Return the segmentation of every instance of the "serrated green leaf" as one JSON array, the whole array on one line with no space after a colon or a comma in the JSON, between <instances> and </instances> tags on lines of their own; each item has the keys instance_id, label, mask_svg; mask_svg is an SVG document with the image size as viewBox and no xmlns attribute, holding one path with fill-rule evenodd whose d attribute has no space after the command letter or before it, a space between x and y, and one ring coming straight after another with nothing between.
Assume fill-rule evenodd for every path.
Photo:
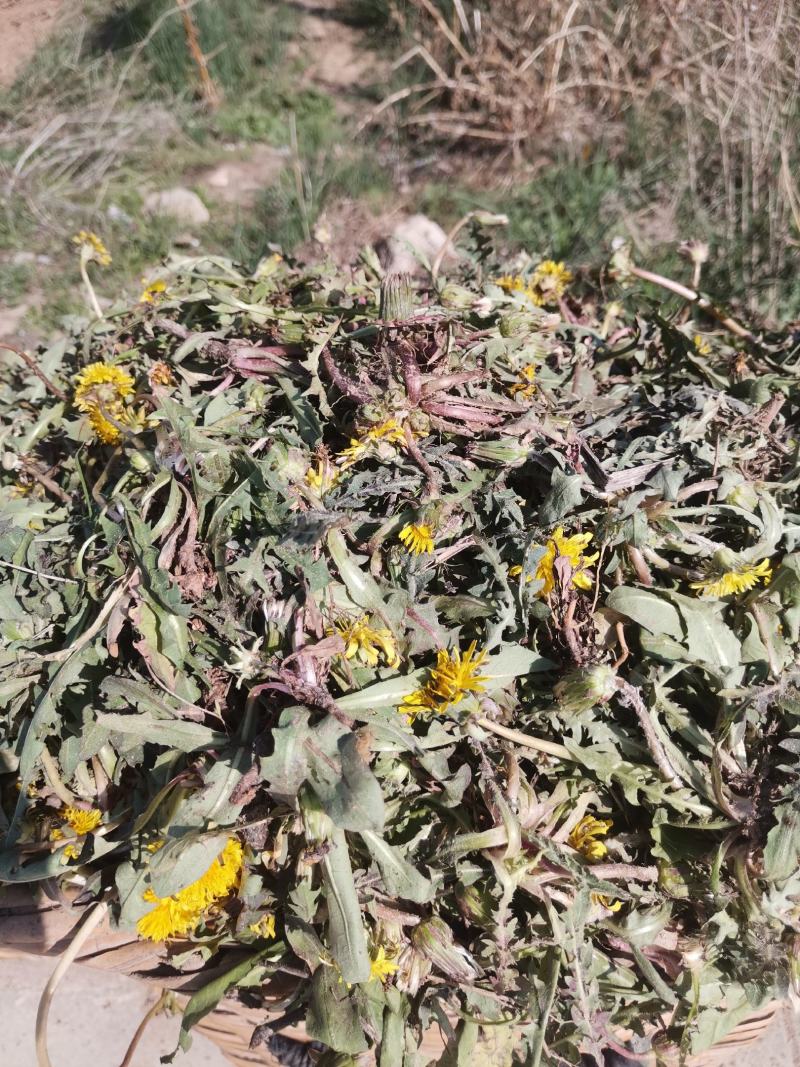
<instances>
[{"instance_id":1,"label":"serrated green leaf","mask_svg":"<svg viewBox=\"0 0 800 1067\"><path fill-rule=\"evenodd\" d=\"M433 898L434 888L430 879L426 877L412 864L406 860L398 848L389 844L377 834L361 830L361 836L379 869L387 892L399 898L419 903L426 903Z\"/></svg>"},{"instance_id":2,"label":"serrated green leaf","mask_svg":"<svg viewBox=\"0 0 800 1067\"><path fill-rule=\"evenodd\" d=\"M367 981L370 973L370 961L361 910L355 886L346 838L344 831L336 829L333 833L322 861L323 880L328 908L328 930L331 953L343 980L354 983Z\"/></svg>"},{"instance_id":3,"label":"serrated green leaf","mask_svg":"<svg viewBox=\"0 0 800 1067\"><path fill-rule=\"evenodd\" d=\"M551 478L551 486L539 510L539 522L544 526L549 526L557 522L575 510L581 504L583 497L582 488L583 476L579 474L568 474L556 466L553 471Z\"/></svg>"},{"instance_id":4,"label":"serrated green leaf","mask_svg":"<svg viewBox=\"0 0 800 1067\"><path fill-rule=\"evenodd\" d=\"M191 752L223 745L227 742L227 736L202 725L191 721L158 719L148 713L132 714L110 713L98 713L97 723L110 731L125 735L143 742L148 742L176 749L182 752Z\"/></svg>"},{"instance_id":5,"label":"serrated green leaf","mask_svg":"<svg viewBox=\"0 0 800 1067\"><path fill-rule=\"evenodd\" d=\"M356 831L371 830L381 832L384 824L384 802L381 787L361 752L359 738L351 732L339 737L337 758L333 761L323 754L323 758L316 758L314 745L310 746L310 765L309 782L326 813L338 827L345 830Z\"/></svg>"},{"instance_id":6,"label":"serrated green leaf","mask_svg":"<svg viewBox=\"0 0 800 1067\"><path fill-rule=\"evenodd\" d=\"M356 1055L365 1051L368 1047L362 1029L356 1005L350 997L347 988L334 968L320 965L315 972L311 984L311 993L306 1021L306 1029L310 1038L346 1054Z\"/></svg>"}]
</instances>

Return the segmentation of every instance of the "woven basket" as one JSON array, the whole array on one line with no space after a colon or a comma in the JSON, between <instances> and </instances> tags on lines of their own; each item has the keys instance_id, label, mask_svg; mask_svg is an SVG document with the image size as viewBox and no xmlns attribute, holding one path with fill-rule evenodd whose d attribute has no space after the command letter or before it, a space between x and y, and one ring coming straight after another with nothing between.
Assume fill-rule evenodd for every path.
<instances>
[{"instance_id":1,"label":"woven basket","mask_svg":"<svg viewBox=\"0 0 800 1067\"><path fill-rule=\"evenodd\" d=\"M786 1033L793 1033L797 1056L781 1061L781 1067L800 1067L800 1042L793 1028L792 1012L788 1002L775 1001L744 1019L711 1048L695 1056L689 1056L685 1062L686 1067L736 1067L742 1052L757 1042L774 1027L781 1026ZM652 1052L638 1054L630 1052L626 1054L643 1067L680 1067L680 1055L677 1049L660 1050L658 1056ZM637 1045L630 1032L617 1035L621 1048L629 1043L633 1048Z\"/></svg>"},{"instance_id":2,"label":"woven basket","mask_svg":"<svg viewBox=\"0 0 800 1067\"><path fill-rule=\"evenodd\" d=\"M0 897L0 956L58 956L65 950L80 916L67 900L51 900L22 886L7 888ZM227 955L224 964L192 972L165 976L161 947L113 929L104 921L86 942L76 960L76 965L85 965L128 975L160 989L171 988L182 1001L232 965L233 957ZM251 1050L249 1046L252 1033L268 1014L263 1008L250 1008L231 998L198 1023L195 1029L214 1043L234 1067L282 1067L281 1063L263 1045ZM688 1067L728 1067L735 1064L742 1049L759 1040L770 1027L781 1027L786 1054L785 1067L800 1067L800 1041L787 1006L776 1002L747 1018L712 1049L688 1061ZM425 1037L421 1051L432 1059L440 1055L444 1047L440 1032L431 1030ZM303 1044L309 1044L303 1027L281 1029L282 1036ZM646 1054L638 1062L655 1067L655 1058ZM314 1062L312 1053L306 1057L299 1056L297 1061ZM659 1061L665 1066L671 1063L668 1055ZM371 1057L364 1057L365 1067L374 1062Z\"/></svg>"}]
</instances>

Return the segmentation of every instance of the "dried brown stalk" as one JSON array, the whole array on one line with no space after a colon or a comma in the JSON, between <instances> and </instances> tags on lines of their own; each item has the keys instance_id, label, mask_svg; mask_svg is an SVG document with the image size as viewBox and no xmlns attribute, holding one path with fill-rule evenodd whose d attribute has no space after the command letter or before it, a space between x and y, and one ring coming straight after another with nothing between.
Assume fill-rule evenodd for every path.
<instances>
[{"instance_id":1,"label":"dried brown stalk","mask_svg":"<svg viewBox=\"0 0 800 1067\"><path fill-rule=\"evenodd\" d=\"M42 382L49 391L60 400L67 403L69 399L68 395L58 386L42 372L35 362L27 353L13 345L0 341L0 347L17 355Z\"/></svg>"},{"instance_id":2,"label":"dried brown stalk","mask_svg":"<svg viewBox=\"0 0 800 1067\"><path fill-rule=\"evenodd\" d=\"M369 391L349 377L338 367L330 351L327 346L322 349L321 356L322 361L332 381L341 393L360 403L369 403L373 398Z\"/></svg>"},{"instance_id":3,"label":"dried brown stalk","mask_svg":"<svg viewBox=\"0 0 800 1067\"><path fill-rule=\"evenodd\" d=\"M665 780L676 788L681 787L681 779L670 761L665 749L657 735L648 711L637 688L624 680L618 679L617 684L620 699L634 710L638 720L648 748L655 763Z\"/></svg>"},{"instance_id":4,"label":"dried brown stalk","mask_svg":"<svg viewBox=\"0 0 800 1067\"><path fill-rule=\"evenodd\" d=\"M47 1046L47 1028L50 1008L54 994L72 962L77 958L81 949L106 916L109 906L106 901L96 903L93 909L78 930L61 957L47 984L40 1000L36 1018L35 1041L38 1067L52 1067Z\"/></svg>"},{"instance_id":5,"label":"dried brown stalk","mask_svg":"<svg viewBox=\"0 0 800 1067\"><path fill-rule=\"evenodd\" d=\"M219 106L221 100L219 91L209 72L207 59L201 48L196 25L187 0L175 0L179 8L190 55L197 68L203 101L210 110L216 110Z\"/></svg>"},{"instance_id":6,"label":"dried brown stalk","mask_svg":"<svg viewBox=\"0 0 800 1067\"><path fill-rule=\"evenodd\" d=\"M25 472L27 474L39 483L53 495L64 503L68 504L72 503L71 497L51 478L47 474L43 472L33 463L25 457L21 457L20 461Z\"/></svg>"},{"instance_id":7,"label":"dried brown stalk","mask_svg":"<svg viewBox=\"0 0 800 1067\"><path fill-rule=\"evenodd\" d=\"M668 290L688 301L695 304L702 310L711 316L732 333L747 340L755 341L755 337L751 331L717 308L705 297L697 291L692 289L662 275L632 265L629 269L630 274L643 280L659 286Z\"/></svg>"}]
</instances>

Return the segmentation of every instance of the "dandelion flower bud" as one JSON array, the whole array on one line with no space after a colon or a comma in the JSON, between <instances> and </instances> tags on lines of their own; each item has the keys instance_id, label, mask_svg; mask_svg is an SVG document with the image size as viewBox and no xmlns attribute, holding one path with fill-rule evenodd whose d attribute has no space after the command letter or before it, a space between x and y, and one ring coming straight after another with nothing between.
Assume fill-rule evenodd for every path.
<instances>
[{"instance_id":1,"label":"dandelion flower bud","mask_svg":"<svg viewBox=\"0 0 800 1067\"><path fill-rule=\"evenodd\" d=\"M602 664L587 668L582 668L572 671L554 686L554 691L560 707L564 712L579 713L599 704L607 703L617 690L617 675L610 666Z\"/></svg>"},{"instance_id":2,"label":"dandelion flower bud","mask_svg":"<svg viewBox=\"0 0 800 1067\"><path fill-rule=\"evenodd\" d=\"M411 936L413 947L438 970L454 981L472 981L476 976L476 971L466 958L464 951L455 944L452 932L448 925L439 917L432 917L413 929Z\"/></svg>"}]
</instances>

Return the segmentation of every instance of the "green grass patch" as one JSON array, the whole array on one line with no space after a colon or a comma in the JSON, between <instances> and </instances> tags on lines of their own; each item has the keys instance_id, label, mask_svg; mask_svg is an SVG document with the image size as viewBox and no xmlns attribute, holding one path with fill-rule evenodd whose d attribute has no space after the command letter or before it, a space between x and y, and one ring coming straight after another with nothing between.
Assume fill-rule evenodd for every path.
<instances>
[{"instance_id":1,"label":"green grass patch","mask_svg":"<svg viewBox=\"0 0 800 1067\"><path fill-rule=\"evenodd\" d=\"M308 238L323 210L341 198L365 202L377 210L390 190L390 184L384 170L368 155L339 159L324 151L301 165L300 190L294 168L289 164L272 186L267 189L251 208L238 210L231 216L209 227L206 237L218 251L248 266L252 266L276 244L288 252Z\"/></svg>"},{"instance_id":2,"label":"green grass patch","mask_svg":"<svg viewBox=\"0 0 800 1067\"><path fill-rule=\"evenodd\" d=\"M608 259L612 239L619 235L632 240L638 256L654 270L688 281L692 271L678 250L683 240L693 239L708 242L712 253L702 275L702 289L724 303L732 292L742 293L747 288L749 309L767 309L779 321L800 316L800 280L791 261L776 269L767 260L769 222L765 212L753 218L749 230L732 237L723 231L719 213L712 210L700 213L687 195L672 204L669 185L664 179L666 160L627 159L615 161L601 156L585 163L568 160L552 165L531 181L514 185L510 190L494 190L455 184L431 183L423 191L419 208L447 226L469 211L481 207L508 215L509 223L500 241L509 252L522 250L596 270Z\"/></svg>"},{"instance_id":3,"label":"green grass patch","mask_svg":"<svg viewBox=\"0 0 800 1067\"><path fill-rule=\"evenodd\" d=\"M30 286L33 272L30 266L26 264L0 263L0 293L2 293L2 302L7 305L14 305L21 302Z\"/></svg>"},{"instance_id":4,"label":"green grass patch","mask_svg":"<svg viewBox=\"0 0 800 1067\"><path fill-rule=\"evenodd\" d=\"M290 8L280 3L265 5L262 0L215 0L196 4L191 9L201 46L208 59L209 73L223 91L237 92L251 88L265 77L271 78L295 29L296 17ZM139 85L139 91L147 94L165 89L177 95L184 94L196 79L196 72L188 51L181 17L175 5L165 0L141 0L133 4L117 5L98 25L90 41L92 52L127 56L131 48L142 47L149 74L148 83Z\"/></svg>"}]
</instances>

